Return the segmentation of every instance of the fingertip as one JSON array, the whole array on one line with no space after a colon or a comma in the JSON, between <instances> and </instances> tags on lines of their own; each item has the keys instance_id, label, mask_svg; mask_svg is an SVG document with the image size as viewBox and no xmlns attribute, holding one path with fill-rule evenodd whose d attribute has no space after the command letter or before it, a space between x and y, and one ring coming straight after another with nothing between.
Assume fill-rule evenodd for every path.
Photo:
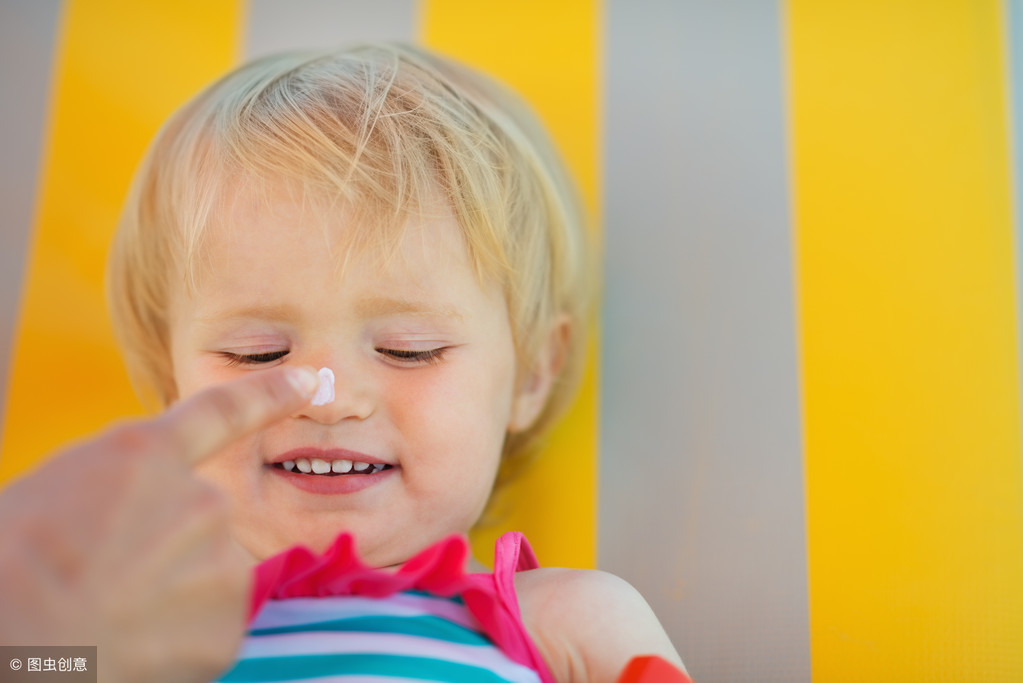
<instances>
[{"instance_id":1,"label":"fingertip","mask_svg":"<svg viewBox=\"0 0 1023 683\"><path fill-rule=\"evenodd\" d=\"M316 370L309 366L295 366L286 368L286 375L289 382L303 397L310 398L313 396L319 386L320 380Z\"/></svg>"}]
</instances>

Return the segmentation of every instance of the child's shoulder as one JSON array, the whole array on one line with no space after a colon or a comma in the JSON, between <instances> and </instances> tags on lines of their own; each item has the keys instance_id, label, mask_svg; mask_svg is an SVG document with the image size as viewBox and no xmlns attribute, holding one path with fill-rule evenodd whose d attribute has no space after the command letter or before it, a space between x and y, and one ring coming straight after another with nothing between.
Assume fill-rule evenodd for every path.
<instances>
[{"instance_id":1,"label":"child's shoulder","mask_svg":"<svg viewBox=\"0 0 1023 683\"><path fill-rule=\"evenodd\" d=\"M540 568L521 572L515 575L515 584L524 623L556 679L560 681L615 681L632 657L640 655L658 655L680 667L682 662L652 610L636 589L623 579L604 571L554 568Z\"/></svg>"}]
</instances>

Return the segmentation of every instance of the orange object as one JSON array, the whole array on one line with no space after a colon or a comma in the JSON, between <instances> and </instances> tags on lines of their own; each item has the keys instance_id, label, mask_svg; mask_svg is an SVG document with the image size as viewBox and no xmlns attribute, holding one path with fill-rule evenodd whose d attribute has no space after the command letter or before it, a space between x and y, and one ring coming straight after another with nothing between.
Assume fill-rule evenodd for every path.
<instances>
[{"instance_id":1,"label":"orange object","mask_svg":"<svg viewBox=\"0 0 1023 683\"><path fill-rule=\"evenodd\" d=\"M632 658L618 679L618 683L692 683L692 679L685 673L659 656L640 656Z\"/></svg>"}]
</instances>

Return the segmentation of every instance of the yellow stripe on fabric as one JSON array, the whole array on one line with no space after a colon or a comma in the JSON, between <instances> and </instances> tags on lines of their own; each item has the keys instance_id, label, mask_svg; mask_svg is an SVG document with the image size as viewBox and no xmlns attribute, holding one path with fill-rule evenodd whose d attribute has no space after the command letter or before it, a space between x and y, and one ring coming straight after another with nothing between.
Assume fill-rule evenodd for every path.
<instances>
[{"instance_id":1,"label":"yellow stripe on fabric","mask_svg":"<svg viewBox=\"0 0 1023 683\"><path fill-rule=\"evenodd\" d=\"M1005 55L1003 5L995 0L822 3L815 0L788 0L788 19L798 288L805 418L805 460L812 667L814 681L1023 681L1023 500Z\"/></svg>"},{"instance_id":2,"label":"yellow stripe on fabric","mask_svg":"<svg viewBox=\"0 0 1023 683\"><path fill-rule=\"evenodd\" d=\"M125 0L76 0L65 3L52 89L50 117L41 186L14 347L0 461L0 483L26 470L42 457L72 439L97 430L118 417L139 412L110 329L103 290L106 253L132 173L151 138L167 116L198 89L231 66L238 52L241 5L235 0L188 0L154 3Z\"/></svg>"},{"instance_id":3,"label":"yellow stripe on fabric","mask_svg":"<svg viewBox=\"0 0 1023 683\"><path fill-rule=\"evenodd\" d=\"M600 3L595 0L500 2L479 2L475 0L423 0L421 7L423 43L481 69L512 86L530 102L547 125L578 182L592 216L597 216L599 164ZM597 371L593 360L589 361L580 396L535 465L514 487L508 499L518 501L508 519L502 520L502 527L523 530L546 565L594 567L596 556ZM474 537L478 557L491 557L492 540L500 529L482 529Z\"/></svg>"}]
</instances>

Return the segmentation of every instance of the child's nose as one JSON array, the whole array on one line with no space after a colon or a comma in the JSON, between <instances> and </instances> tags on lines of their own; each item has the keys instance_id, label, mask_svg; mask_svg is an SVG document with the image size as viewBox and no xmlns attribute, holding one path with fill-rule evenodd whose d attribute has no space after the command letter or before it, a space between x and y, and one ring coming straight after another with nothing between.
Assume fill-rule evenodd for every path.
<instances>
[{"instance_id":1,"label":"child's nose","mask_svg":"<svg viewBox=\"0 0 1023 683\"><path fill-rule=\"evenodd\" d=\"M359 381L354 373L341 370L335 371L324 366L319 372L321 384L311 402L298 413L297 417L304 417L325 424L334 424L346 419L366 419L373 411L373 404L371 394L365 382Z\"/></svg>"}]
</instances>

